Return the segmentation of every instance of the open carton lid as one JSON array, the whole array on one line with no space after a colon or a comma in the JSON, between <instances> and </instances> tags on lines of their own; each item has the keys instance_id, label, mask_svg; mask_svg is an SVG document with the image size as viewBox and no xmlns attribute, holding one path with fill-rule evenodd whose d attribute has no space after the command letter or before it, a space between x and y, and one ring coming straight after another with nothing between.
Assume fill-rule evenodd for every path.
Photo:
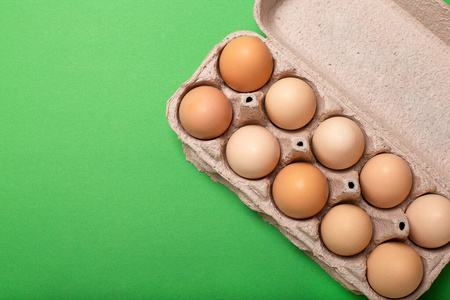
<instances>
[{"instance_id":1,"label":"open carton lid","mask_svg":"<svg viewBox=\"0 0 450 300\"><path fill-rule=\"evenodd\" d=\"M435 179L442 189L447 190L450 179L450 7L440 0L409 0L339 0L317 1L293 0L280 1L272 0L255 0L254 17L259 27L267 36L268 41L281 51L289 56L306 75L328 95L361 116L382 135L386 137L422 169Z\"/></svg>"}]
</instances>

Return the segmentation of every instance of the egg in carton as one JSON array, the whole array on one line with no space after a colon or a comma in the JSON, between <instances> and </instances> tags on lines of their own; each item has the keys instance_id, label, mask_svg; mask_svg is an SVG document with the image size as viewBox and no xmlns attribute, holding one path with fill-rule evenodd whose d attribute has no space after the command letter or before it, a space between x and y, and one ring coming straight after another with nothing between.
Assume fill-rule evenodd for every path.
<instances>
[{"instance_id":1,"label":"egg in carton","mask_svg":"<svg viewBox=\"0 0 450 300\"><path fill-rule=\"evenodd\" d=\"M167 117L170 125L179 136L187 159L201 171L230 188L250 208L276 227L294 244L312 258L334 278L349 290L372 299L385 299L373 282L368 281L368 259L377 247L393 241L407 245L419 255L423 265L423 277L411 293L397 295L388 293L387 297L415 299L426 291L450 259L450 243L426 248L410 241L410 222L406 215L407 208L419 197L426 194L434 194L449 198L449 131L450 107L448 97L450 92L449 51L449 9L438 0L425 7L420 1L357 1L345 0L321 4L310 1L256 1L254 9L255 18L259 26L267 35L266 39L252 32L242 31L230 34L211 51L195 73L167 102ZM324 175L329 188L325 203L314 215L300 218L290 216L275 203L274 182L281 171L298 162L312 165ZM368 196L361 193L362 171L368 162L383 153L388 153L405 161L412 174L412 185L405 199L392 207L382 208L367 201ZM267 79L254 90L234 86L228 79L224 81L224 70L219 63L224 48L239 37L253 37L264 43L270 51L273 67ZM222 92L231 105L229 126L225 126L216 138L195 137L184 128L180 119L180 104L188 93L202 86L213 87ZM284 129L275 125L266 108L267 94L274 84L286 78L297 78L308 84L314 93L316 104L312 119L299 129ZM332 209L342 204L350 204L361 209L369 216L372 228L368 243L356 255L336 254L325 245L321 229L324 218ZM279 158L264 176L253 178L241 173L233 163L227 150L231 138L240 129L252 126L265 129L274 136L279 147ZM321 124L330 119L342 117L355 123L363 133L363 153L348 167L339 168L331 167L317 158L318 150L313 144L314 135Z\"/></svg>"}]
</instances>

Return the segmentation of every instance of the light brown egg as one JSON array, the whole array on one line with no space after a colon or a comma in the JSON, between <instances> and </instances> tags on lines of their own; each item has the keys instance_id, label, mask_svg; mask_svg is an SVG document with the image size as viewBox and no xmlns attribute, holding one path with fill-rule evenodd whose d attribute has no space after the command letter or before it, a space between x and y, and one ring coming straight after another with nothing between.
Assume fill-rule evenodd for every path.
<instances>
[{"instance_id":1,"label":"light brown egg","mask_svg":"<svg viewBox=\"0 0 450 300\"><path fill-rule=\"evenodd\" d=\"M273 70L273 60L272 55L269 49L263 41L256 37L250 36L240 36L230 41L223 49L219 59L219 70L222 77L226 84L233 89L239 92L250 92L260 89L269 79Z\"/></svg>"},{"instance_id":2,"label":"light brown egg","mask_svg":"<svg viewBox=\"0 0 450 300\"><path fill-rule=\"evenodd\" d=\"M368 161L361 170L360 177L360 184L363 197L371 204L380 208L391 208L401 203L409 195L412 185L412 173L408 165L403 159L396 155L388 153L384 153L375 156Z\"/></svg>"},{"instance_id":3,"label":"light brown egg","mask_svg":"<svg viewBox=\"0 0 450 300\"><path fill-rule=\"evenodd\" d=\"M341 204L330 209L324 217L321 224L321 236L324 243L328 249L336 254L344 256L349 256L357 254L366 248L370 241L372 236L372 223L370 218L365 211L356 205L348 204Z\"/></svg>"},{"instance_id":4,"label":"light brown egg","mask_svg":"<svg viewBox=\"0 0 450 300\"><path fill-rule=\"evenodd\" d=\"M273 199L277 207L287 216L297 219L302 219L311 217L318 213L325 205L327 201L329 193L329 188L327 180L321 171L316 167L311 164L303 162L299 162L290 164L281 170L277 175L273 183L272 190Z\"/></svg>"},{"instance_id":5,"label":"light brown egg","mask_svg":"<svg viewBox=\"0 0 450 300\"><path fill-rule=\"evenodd\" d=\"M289 130L294 130L305 126L313 118L316 108L316 98L313 90L306 82L300 79L292 77L288 77L280 80L273 84L268 91L265 100L265 106L268 117L278 127Z\"/></svg>"},{"instance_id":6,"label":"light brown egg","mask_svg":"<svg viewBox=\"0 0 450 300\"><path fill-rule=\"evenodd\" d=\"M446 245L450 240L450 200L442 196L435 194L428 194L420 197L413 201L407 209L406 214L409 223L410 231L409 237L413 242L422 247L429 248L436 248Z\"/></svg>"},{"instance_id":7,"label":"light brown egg","mask_svg":"<svg viewBox=\"0 0 450 300\"><path fill-rule=\"evenodd\" d=\"M324 121L319 125L314 134L312 140L312 146L315 157L325 166L332 169L339 170L348 168L355 164L361 157L364 151L365 145L365 140L363 132L355 122L345 117L333 117Z\"/></svg>"},{"instance_id":8,"label":"light brown egg","mask_svg":"<svg viewBox=\"0 0 450 300\"><path fill-rule=\"evenodd\" d=\"M379 294L385 297L392 298L399 298L406 297L417 289L423 277L423 263L418 253L412 247L400 242L386 242L375 248L368 258L367 263L367 279L371 287Z\"/></svg>"},{"instance_id":9,"label":"light brown egg","mask_svg":"<svg viewBox=\"0 0 450 300\"><path fill-rule=\"evenodd\" d=\"M278 163L280 156L280 147L277 139L271 132L262 126L248 125L237 130L230 138L227 144L226 151L226 158L231 168L240 176L251 179L257 179L265 176L272 172Z\"/></svg>"},{"instance_id":10,"label":"light brown egg","mask_svg":"<svg viewBox=\"0 0 450 300\"><path fill-rule=\"evenodd\" d=\"M186 94L181 101L179 109L179 119L184 129L192 136L199 139L212 139L217 137L226 131L230 124L232 119L232 108L229 99L217 88L209 86L201 86L193 89Z\"/></svg>"}]
</instances>

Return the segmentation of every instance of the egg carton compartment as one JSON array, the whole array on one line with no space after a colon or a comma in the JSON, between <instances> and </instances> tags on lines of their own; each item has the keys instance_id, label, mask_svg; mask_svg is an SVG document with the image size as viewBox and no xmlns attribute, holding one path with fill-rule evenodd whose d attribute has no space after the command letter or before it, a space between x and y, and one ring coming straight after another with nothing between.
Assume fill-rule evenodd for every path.
<instances>
[{"instance_id":1,"label":"egg carton compartment","mask_svg":"<svg viewBox=\"0 0 450 300\"><path fill-rule=\"evenodd\" d=\"M367 256L381 243L392 240L402 241L413 248L421 257L424 268L424 277L418 288L404 299L416 299L427 290L450 259L450 244L434 249L428 249L417 246L408 239L409 224L404 211L415 198L427 193L437 193L449 199L450 195L447 185L447 175L434 165L446 163L446 159L429 164L429 157L413 151L407 138L419 139L423 136L398 136L388 129L380 117L361 108L354 94L342 89L341 85L320 72L320 68L284 43L289 37L284 32L290 33L299 27L281 28L280 13L290 19L289 11L298 11L302 5L311 8L302 1L256 1L254 12L256 20L268 37L266 40L253 32L241 31L230 34L211 51L191 78L180 87L167 103L167 120L181 141L186 158L215 181L227 185L250 208L260 214L264 220L275 226L295 245L313 259L335 279L348 289L358 294L363 294L372 299L387 299L373 291L366 279ZM325 207L315 216L305 219L294 219L287 216L278 209L273 201L271 187L276 176L284 167L295 162L308 162L317 167L325 176L329 185L329 196ZM268 82L257 91L246 93L237 92L225 84L218 69L218 60L222 50L231 40L241 36L252 36L261 39L268 47L273 57L274 65L273 72ZM389 209L376 208L363 199L359 182L359 173L368 160L380 153L392 153L404 159L408 164L413 175L413 186L408 196L401 204ZM277 139L280 146L280 158L276 167L271 173L260 179L246 179L236 174L229 165L225 154L227 142L235 131L247 125L259 125L269 130ZM187 133L181 125L178 114L179 105L184 95L194 88L203 85L213 86L222 91L230 101L233 111L232 122L226 131L217 138L209 140L196 139ZM353 120L362 129L365 139L365 150L359 161L350 168L343 170L333 170L324 166L315 158L311 143L314 132L323 121L333 116L342 116ZM331 208L341 203L350 203L362 208L370 217L373 225L373 235L369 244L361 253L346 257L335 254L326 248L319 233L322 219ZM307 82L313 89L317 102L316 114L307 125L297 130L284 130L274 125L267 116L264 106L265 94L274 83L285 77L297 77ZM396 22L405 20L404 11L395 6L389 8L395 12ZM412 121L404 117L395 123L407 123ZM359 11L366 9L367 1L363 1ZM385 2L375 2L374 6L386 6ZM424 32L420 31L422 39L429 38ZM392 116L391 112L384 110L384 114ZM410 15L409 22L416 22Z\"/></svg>"}]
</instances>

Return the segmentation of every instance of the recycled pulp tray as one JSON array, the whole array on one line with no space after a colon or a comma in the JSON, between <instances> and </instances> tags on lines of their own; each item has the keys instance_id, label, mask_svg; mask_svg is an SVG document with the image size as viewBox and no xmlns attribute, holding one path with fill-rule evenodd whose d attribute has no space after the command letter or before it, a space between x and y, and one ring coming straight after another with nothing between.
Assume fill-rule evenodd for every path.
<instances>
[{"instance_id":1,"label":"recycled pulp tray","mask_svg":"<svg viewBox=\"0 0 450 300\"><path fill-rule=\"evenodd\" d=\"M424 277L417 290L405 298L414 300L426 291L450 259L450 244L436 249L423 249L408 240L409 226L404 211L415 198L426 193L436 193L450 199L448 183L450 179L449 156L450 126L450 9L443 1L367 0L294 1L256 0L254 8L254 16L261 30L267 35L267 40L247 30L233 33L212 49L194 75L177 90L167 103L167 117L170 125L181 139L185 156L201 171L232 189L247 206L259 213L264 219L274 225L299 248L311 257L347 289L372 299L386 299L371 289L366 279L366 260L371 251L382 242L394 239L403 241L418 252L424 264ZM320 213L309 219L295 220L284 215L276 208L271 197L271 185L277 173L288 164L297 161L306 161L318 167L328 179L330 190L328 202ZM224 83L218 71L218 58L223 47L232 39L243 35L257 36L267 44L274 58L274 70L269 82L259 90L249 93L238 93ZM381 152L391 152L401 157L410 165L413 175L413 187L407 199L393 209L381 209L369 205L361 196L358 176L361 169L370 158ZM227 164L225 150L228 139L239 128L248 124L260 125L272 132L280 143L281 157L278 165L272 173L260 180L249 180L236 175ZM230 99L233 109L233 122L224 134L214 140L197 140L185 132L178 119L178 105L188 90L201 85L209 85L219 88ZM332 170L323 166L315 159L310 146L312 136L319 123L332 116L345 116L355 121L364 132L366 141L364 154L357 164L343 171ZM371 218L374 227L372 240L364 251L352 257L343 257L330 252L323 244L319 235L319 225L326 212L335 205L343 202L352 203L364 209ZM317 107L315 116L307 126L295 131L282 130L271 123L264 111L264 97L271 85L278 80L289 76L298 77L308 82L316 93Z\"/></svg>"}]
</instances>

